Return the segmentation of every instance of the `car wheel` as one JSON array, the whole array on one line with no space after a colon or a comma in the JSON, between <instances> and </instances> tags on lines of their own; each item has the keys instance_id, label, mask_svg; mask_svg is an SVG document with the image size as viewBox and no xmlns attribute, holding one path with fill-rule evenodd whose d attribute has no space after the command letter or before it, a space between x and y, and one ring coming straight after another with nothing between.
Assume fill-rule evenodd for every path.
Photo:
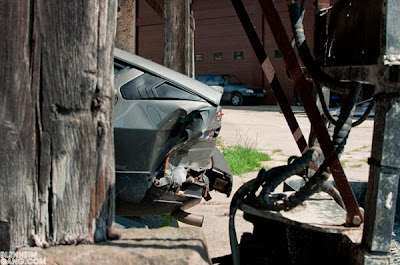
<instances>
[{"instance_id":1,"label":"car wheel","mask_svg":"<svg viewBox=\"0 0 400 265\"><path fill-rule=\"evenodd\" d=\"M234 93L232 96L231 101L232 105L237 106L241 106L243 103L243 96L239 93Z\"/></svg>"}]
</instances>

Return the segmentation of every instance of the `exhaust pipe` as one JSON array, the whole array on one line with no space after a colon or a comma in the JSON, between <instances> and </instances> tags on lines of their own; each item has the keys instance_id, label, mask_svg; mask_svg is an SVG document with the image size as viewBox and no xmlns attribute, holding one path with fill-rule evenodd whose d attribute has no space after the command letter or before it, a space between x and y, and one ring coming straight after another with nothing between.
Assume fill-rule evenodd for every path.
<instances>
[{"instance_id":1,"label":"exhaust pipe","mask_svg":"<svg viewBox=\"0 0 400 265\"><path fill-rule=\"evenodd\" d=\"M199 215L186 212L181 209L180 209L170 214L175 218L175 219L183 223L199 227L202 227L203 223L204 217L203 215Z\"/></svg>"}]
</instances>

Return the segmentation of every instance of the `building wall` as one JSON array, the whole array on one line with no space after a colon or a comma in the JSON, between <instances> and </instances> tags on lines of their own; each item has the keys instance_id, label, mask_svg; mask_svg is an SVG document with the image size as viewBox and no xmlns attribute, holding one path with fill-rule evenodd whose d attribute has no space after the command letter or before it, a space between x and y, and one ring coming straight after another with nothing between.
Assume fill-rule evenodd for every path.
<instances>
[{"instance_id":1,"label":"building wall","mask_svg":"<svg viewBox=\"0 0 400 265\"><path fill-rule=\"evenodd\" d=\"M269 92L265 103L274 104L275 100L247 37L242 27L230 0L193 0L193 11L195 19L195 54L203 58L195 63L195 74L214 73L223 73L234 74L245 83L254 86L265 87ZM138 0L137 41L137 54L161 64L163 60L163 29L162 20L152 9L145 0ZM294 96L293 83L286 77L284 63L282 58L277 58L279 52L267 22L263 17L261 9L257 0L245 0L243 1L257 32L276 71L277 75L290 103L294 104ZM304 22L307 40L311 50L313 46L314 14L314 9L311 1L308 0ZM292 36L286 0L274 0L289 36ZM235 60L234 52L243 52L243 60ZM222 53L223 58L219 61L214 60L214 53Z\"/></svg>"},{"instance_id":2,"label":"building wall","mask_svg":"<svg viewBox=\"0 0 400 265\"><path fill-rule=\"evenodd\" d=\"M161 64L163 63L163 47L164 43L163 20L159 16L148 4L145 0L137 0L137 54L143 57L154 61Z\"/></svg>"}]
</instances>

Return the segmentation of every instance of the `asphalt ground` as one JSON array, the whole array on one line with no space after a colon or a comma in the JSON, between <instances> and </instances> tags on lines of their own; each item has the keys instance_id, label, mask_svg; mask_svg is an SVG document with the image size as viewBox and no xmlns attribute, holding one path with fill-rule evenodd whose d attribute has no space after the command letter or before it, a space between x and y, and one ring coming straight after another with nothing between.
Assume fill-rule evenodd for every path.
<instances>
[{"instance_id":1,"label":"asphalt ground","mask_svg":"<svg viewBox=\"0 0 400 265\"><path fill-rule=\"evenodd\" d=\"M269 168L286 164L288 157L294 155L301 155L294 141L284 117L277 106L243 106L239 107L223 106L223 114L222 128L220 136L223 146L229 146L238 144L251 146L270 155L272 159L263 164ZM230 248L228 231L229 207L231 199L220 193L211 192L212 200L203 202L187 211L205 216L203 228L211 258L223 256L231 253ZM373 129L373 118L368 118L365 122L351 131L344 153L341 158L345 173L350 180L367 180L369 168L367 160L370 155ZM302 107L295 106L293 110L303 133L307 140L310 130L310 123ZM239 239L243 232L252 232L252 225L242 218L243 214L239 211L236 218L236 228ZM240 176L234 176L233 194L241 185L251 179L255 178L258 172L251 172ZM179 223L182 228L185 224Z\"/></svg>"}]
</instances>

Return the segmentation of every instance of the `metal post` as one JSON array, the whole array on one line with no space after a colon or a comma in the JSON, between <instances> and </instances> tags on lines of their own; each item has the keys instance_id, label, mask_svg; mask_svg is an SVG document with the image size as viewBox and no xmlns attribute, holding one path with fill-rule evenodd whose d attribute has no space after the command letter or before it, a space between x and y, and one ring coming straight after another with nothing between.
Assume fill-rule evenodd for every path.
<instances>
[{"instance_id":1,"label":"metal post","mask_svg":"<svg viewBox=\"0 0 400 265\"><path fill-rule=\"evenodd\" d=\"M387 255L390 251L391 238L396 207L400 167L400 125L399 121L400 113L400 38L398 31L400 27L400 18L398 14L400 7L399 1L393 0L385 0L382 4L381 47L381 56L379 61L378 84L375 93L375 103L376 107L375 114L374 134L373 139L371 157L369 161L370 165L370 172L366 198L366 205L365 222L363 236L363 244L367 249L368 253L364 254L364 264L389 264L389 258Z\"/></svg>"}]
</instances>

